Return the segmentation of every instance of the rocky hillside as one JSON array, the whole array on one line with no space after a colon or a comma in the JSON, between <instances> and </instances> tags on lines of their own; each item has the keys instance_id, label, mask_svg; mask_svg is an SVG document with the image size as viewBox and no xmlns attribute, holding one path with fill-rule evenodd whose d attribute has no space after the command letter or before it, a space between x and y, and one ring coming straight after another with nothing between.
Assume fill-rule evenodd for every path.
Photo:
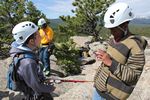
<instances>
[{"instance_id":1,"label":"rocky hillside","mask_svg":"<svg viewBox=\"0 0 150 100\"><path fill-rule=\"evenodd\" d=\"M91 100L93 88L93 82L78 83L62 82L64 83L56 84L55 83L56 89L52 94L54 96L54 100ZM136 87L131 95L128 99L129 100L150 100L150 79L150 46L148 46L145 51L146 57L146 64L145 64L143 72L136 86ZM8 59L0 60L1 71L0 69L0 100L21 100L19 99L23 96L22 95L16 92L15 93L6 89L5 87L6 85L6 73L8 66L8 65L11 60L11 58L6 58ZM96 63L81 66L83 69L81 74L80 75L70 76L62 79L83 80L93 81L93 78L97 68L99 64L99 62L94 62ZM52 60L51 63L52 61L51 65L53 70L57 70L60 68L56 65L55 61ZM83 44L84 44L85 41L81 41L83 40L86 40L84 39L80 40L79 42L79 38L77 38L80 45ZM150 42L150 39L149 38L145 38L149 41L147 42ZM52 76L55 77L57 76ZM91 59L90 57L89 59ZM89 40L90 42L90 39ZM86 41L87 43L87 40Z\"/></svg>"}]
</instances>

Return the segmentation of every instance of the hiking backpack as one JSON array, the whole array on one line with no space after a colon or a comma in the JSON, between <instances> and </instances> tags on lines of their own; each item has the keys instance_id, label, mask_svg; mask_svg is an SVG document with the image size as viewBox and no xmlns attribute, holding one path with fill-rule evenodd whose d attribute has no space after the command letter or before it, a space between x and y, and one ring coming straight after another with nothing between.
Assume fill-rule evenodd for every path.
<instances>
[{"instance_id":1,"label":"hiking backpack","mask_svg":"<svg viewBox=\"0 0 150 100\"><path fill-rule=\"evenodd\" d=\"M27 88L27 86L23 80L20 80L19 75L17 72L18 69L20 65L20 61L23 59L28 58L34 59L35 61L35 56L32 54L28 54L30 53L26 54L28 53L24 54L16 54L13 58L11 64L9 66L7 73L7 84L6 88L10 89L11 90L16 91L29 92L26 90L30 90Z\"/></svg>"}]
</instances>

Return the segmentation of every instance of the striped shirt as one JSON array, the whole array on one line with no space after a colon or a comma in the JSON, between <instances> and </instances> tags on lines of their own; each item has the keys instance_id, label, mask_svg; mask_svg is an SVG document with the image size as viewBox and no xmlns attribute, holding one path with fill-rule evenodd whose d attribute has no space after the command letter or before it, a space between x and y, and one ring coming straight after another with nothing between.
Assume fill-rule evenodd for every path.
<instances>
[{"instance_id":1,"label":"striped shirt","mask_svg":"<svg viewBox=\"0 0 150 100\"><path fill-rule=\"evenodd\" d=\"M144 49L145 49L147 43L146 40L139 36L131 35L133 36L130 36L124 40L116 44L117 43L111 43L108 47L107 52L110 56L112 60L112 65L109 67L103 64L99 67L94 79L94 85L98 91L103 92L108 92L115 97L119 99L125 99L130 95L134 88L134 84L135 86L142 72L145 61ZM119 92L122 95L118 95ZM125 95L124 97L122 96Z\"/></svg>"}]
</instances>

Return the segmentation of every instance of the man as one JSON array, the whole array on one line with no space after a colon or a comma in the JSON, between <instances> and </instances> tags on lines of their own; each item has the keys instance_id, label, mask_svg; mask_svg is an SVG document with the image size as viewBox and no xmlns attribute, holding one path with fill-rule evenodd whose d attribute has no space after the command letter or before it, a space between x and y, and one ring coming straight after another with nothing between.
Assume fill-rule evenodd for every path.
<instances>
[{"instance_id":1,"label":"man","mask_svg":"<svg viewBox=\"0 0 150 100\"><path fill-rule=\"evenodd\" d=\"M128 27L129 21L133 19L134 17L130 7L125 3L116 3L110 6L106 12L104 18L105 27L109 29L111 33L114 37L114 40L110 41L108 46L107 51L105 51L99 50L95 53L98 59L102 61L102 63L99 67L96 74L94 78L94 89L93 100L126 100L132 92L142 72L145 61L144 50L147 44L146 40L139 36L133 34L129 31Z\"/></svg>"},{"instance_id":2,"label":"man","mask_svg":"<svg viewBox=\"0 0 150 100\"><path fill-rule=\"evenodd\" d=\"M49 58L52 52L53 47L54 45L52 43L53 38L53 34L54 34L52 30L47 24L45 20L46 19L41 18L38 22L38 26L40 27L39 32L41 37L41 41L40 56L39 54L40 59L44 66L43 72L44 71L46 76L49 76L50 74L50 62Z\"/></svg>"},{"instance_id":3,"label":"man","mask_svg":"<svg viewBox=\"0 0 150 100\"><path fill-rule=\"evenodd\" d=\"M17 71L17 72L19 76L19 80L23 81L22 82L22 86L21 87L25 86L23 91L29 90L28 92L24 93L26 97L26 100L53 100L50 94L55 88L54 86L49 84L50 85L45 84L44 82L46 78L44 77L43 73L40 68L40 65L38 64L38 60L35 54L35 52L40 45L40 42L41 38L38 31L38 27L33 23L28 21L26 21L18 24L14 27L12 31L15 42L12 43L12 47L10 51L11 56L16 57L21 57L25 54L31 55L32 57L32 58L26 58L22 59L19 63L19 68ZM45 99L47 98L49 98L50 99ZM32 59L33 57L35 58L33 59ZM42 99L43 97L44 99Z\"/></svg>"}]
</instances>

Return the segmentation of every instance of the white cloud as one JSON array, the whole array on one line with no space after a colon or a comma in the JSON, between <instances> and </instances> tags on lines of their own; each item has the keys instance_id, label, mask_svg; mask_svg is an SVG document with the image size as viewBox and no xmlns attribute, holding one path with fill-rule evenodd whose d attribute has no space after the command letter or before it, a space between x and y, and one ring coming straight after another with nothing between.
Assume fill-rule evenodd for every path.
<instances>
[{"instance_id":1,"label":"white cloud","mask_svg":"<svg viewBox=\"0 0 150 100\"><path fill-rule=\"evenodd\" d=\"M74 9L73 5L72 7L72 2L75 0L67 0L69 1L63 0L56 0L52 6L47 7L47 9L48 9L55 12L60 13L66 13L71 12L72 9Z\"/></svg>"},{"instance_id":2,"label":"white cloud","mask_svg":"<svg viewBox=\"0 0 150 100\"><path fill-rule=\"evenodd\" d=\"M133 10L133 11L137 17L143 16L147 16L145 17L150 16L150 10L149 3L150 5L150 0L118 0L115 2L125 2L129 4Z\"/></svg>"},{"instance_id":3,"label":"white cloud","mask_svg":"<svg viewBox=\"0 0 150 100\"><path fill-rule=\"evenodd\" d=\"M75 9L72 4L74 0L37 0L39 1L33 0L37 8L43 12L48 18L58 18L59 16L66 15L64 16L69 15L75 15L70 11L73 9Z\"/></svg>"},{"instance_id":4,"label":"white cloud","mask_svg":"<svg viewBox=\"0 0 150 100\"><path fill-rule=\"evenodd\" d=\"M33 0L35 4L38 8L40 10L45 14L46 14L47 17L52 18L57 18L62 15L72 15L74 14L70 11L73 9L74 9L76 8L72 6L72 2L75 0ZM150 16L150 10L149 3L150 5L150 0L116 0L116 2L125 2L129 4L135 13L136 16Z\"/></svg>"}]
</instances>

